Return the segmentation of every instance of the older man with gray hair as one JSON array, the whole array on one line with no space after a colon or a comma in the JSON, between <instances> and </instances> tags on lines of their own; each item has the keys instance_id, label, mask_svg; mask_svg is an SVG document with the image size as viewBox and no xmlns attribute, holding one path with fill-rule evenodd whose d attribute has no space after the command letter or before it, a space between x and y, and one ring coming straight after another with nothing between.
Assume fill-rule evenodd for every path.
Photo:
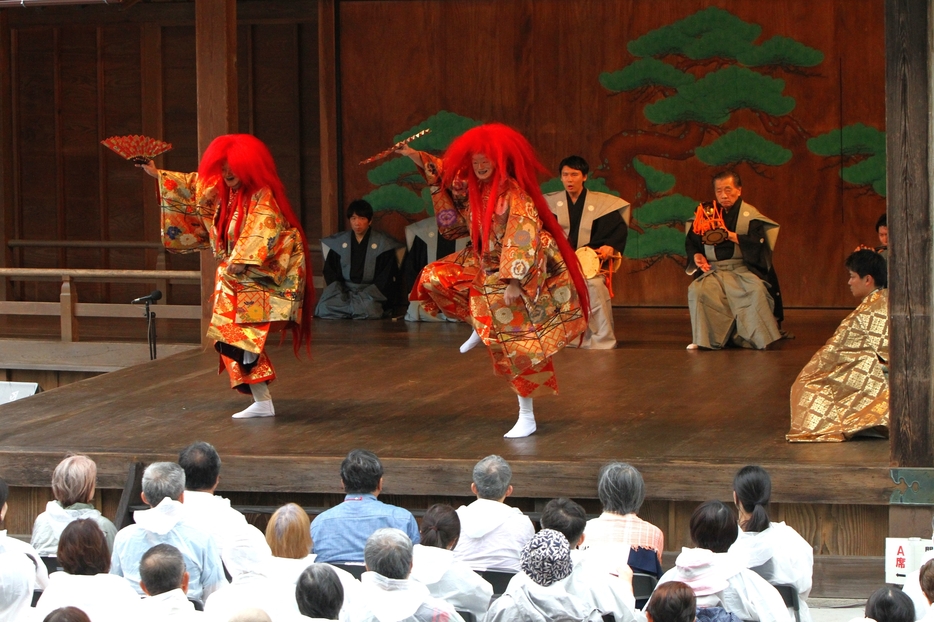
<instances>
[{"instance_id":1,"label":"older man with gray hair","mask_svg":"<svg viewBox=\"0 0 934 622\"><path fill-rule=\"evenodd\" d=\"M510 484L512 473L509 464L499 455L490 455L478 462L473 469L473 481L471 489L478 499L467 506L458 507L457 513L461 523L460 537L454 550L455 559L465 562L475 570L494 570L518 572L520 568L520 553L535 533L532 521L518 509L504 504L505 498L512 494L513 488Z\"/></svg>"},{"instance_id":2,"label":"older man with gray hair","mask_svg":"<svg viewBox=\"0 0 934 622\"><path fill-rule=\"evenodd\" d=\"M171 462L157 462L147 466L142 479L142 499L151 509L133 512L135 523L121 529L115 538L110 573L127 578L140 595L144 594L140 584L140 562L144 554L155 545L162 543L171 544L181 552L190 578L186 596L203 601L210 594L226 583L220 555L211 536L191 524L186 518L186 512L182 503L185 485L185 473L179 465Z\"/></svg>"},{"instance_id":3,"label":"older man with gray hair","mask_svg":"<svg viewBox=\"0 0 934 622\"><path fill-rule=\"evenodd\" d=\"M602 467L598 480L598 496L603 507L603 513L598 517L587 522L584 533L584 541L579 548L589 555L600 556L612 561L628 554L628 564L633 571L660 576L662 555L664 548L664 536L659 528L639 518L637 514L645 498L645 486L641 473L629 463L615 462Z\"/></svg>"},{"instance_id":4,"label":"older man with gray hair","mask_svg":"<svg viewBox=\"0 0 934 622\"><path fill-rule=\"evenodd\" d=\"M349 622L434 622L441 620L463 622L462 618L449 603L431 596L427 587L421 583L409 579L413 560L413 545L411 540L403 531L393 528L382 528L375 531L366 541L364 552L366 570L361 577L362 589L360 606L349 610Z\"/></svg>"}]
</instances>

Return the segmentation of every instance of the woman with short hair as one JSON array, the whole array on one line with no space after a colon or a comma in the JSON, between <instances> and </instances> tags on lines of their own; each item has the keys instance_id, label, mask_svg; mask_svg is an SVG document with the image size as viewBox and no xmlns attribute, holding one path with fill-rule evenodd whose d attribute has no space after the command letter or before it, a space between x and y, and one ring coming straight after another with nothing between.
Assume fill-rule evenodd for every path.
<instances>
[{"instance_id":1,"label":"woman with short hair","mask_svg":"<svg viewBox=\"0 0 934 622\"><path fill-rule=\"evenodd\" d=\"M60 462L54 470L51 483L54 500L47 503L46 510L37 516L33 527L31 544L42 556L54 556L58 547L59 539L64 528L71 522L78 519L91 519L97 524L106 538L108 550L112 551L116 528L112 522L101 514L92 504L96 487L97 466L92 459L83 455L70 455Z\"/></svg>"}]
</instances>

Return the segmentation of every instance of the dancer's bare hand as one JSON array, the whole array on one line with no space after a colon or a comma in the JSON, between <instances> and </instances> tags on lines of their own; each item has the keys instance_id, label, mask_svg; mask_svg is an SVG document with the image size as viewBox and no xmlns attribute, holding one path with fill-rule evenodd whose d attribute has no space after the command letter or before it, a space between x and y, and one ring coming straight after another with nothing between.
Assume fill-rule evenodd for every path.
<instances>
[{"instance_id":1,"label":"dancer's bare hand","mask_svg":"<svg viewBox=\"0 0 934 622\"><path fill-rule=\"evenodd\" d=\"M159 177L159 170L155 166L153 161L150 160L145 163L135 165L140 168L145 172L152 177L157 178Z\"/></svg>"},{"instance_id":2,"label":"dancer's bare hand","mask_svg":"<svg viewBox=\"0 0 934 622\"><path fill-rule=\"evenodd\" d=\"M412 148L408 144L404 144L394 150L396 154L408 157L420 168L424 168L424 164L420 152Z\"/></svg>"},{"instance_id":3,"label":"dancer's bare hand","mask_svg":"<svg viewBox=\"0 0 934 622\"><path fill-rule=\"evenodd\" d=\"M247 265L238 263L228 264L227 270L228 274L237 275L241 274L245 272Z\"/></svg>"},{"instance_id":4,"label":"dancer's bare hand","mask_svg":"<svg viewBox=\"0 0 934 622\"><path fill-rule=\"evenodd\" d=\"M518 279L511 279L506 287L504 295L504 302L510 306L516 303L521 297L521 288Z\"/></svg>"},{"instance_id":5,"label":"dancer's bare hand","mask_svg":"<svg viewBox=\"0 0 934 622\"><path fill-rule=\"evenodd\" d=\"M705 272L705 273L710 271L711 267L709 263L704 255L699 253L695 253L694 257L694 261L698 268Z\"/></svg>"}]
</instances>

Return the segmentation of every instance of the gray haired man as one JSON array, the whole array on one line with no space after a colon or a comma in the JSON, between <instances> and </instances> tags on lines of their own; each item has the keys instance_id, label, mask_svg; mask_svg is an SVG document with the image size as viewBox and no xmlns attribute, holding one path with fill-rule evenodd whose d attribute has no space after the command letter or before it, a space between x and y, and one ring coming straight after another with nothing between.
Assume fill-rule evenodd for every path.
<instances>
[{"instance_id":1,"label":"gray haired man","mask_svg":"<svg viewBox=\"0 0 934 622\"><path fill-rule=\"evenodd\" d=\"M146 468L142 480L142 499L151 509L133 512L135 523L120 530L115 538L110 573L127 578L140 595L144 594L140 585L140 563L144 554L156 544L164 543L172 545L182 553L190 579L186 596L203 601L208 595L226 583L220 556L212 537L194 526L186 519L186 513L182 504L185 485L185 473L178 464L167 462L156 462Z\"/></svg>"},{"instance_id":2,"label":"gray haired man","mask_svg":"<svg viewBox=\"0 0 934 622\"><path fill-rule=\"evenodd\" d=\"M461 534L454 551L456 559L466 563L476 570L497 570L518 572L520 568L520 553L534 534L534 525L519 509L504 504L505 498L512 494L513 488L510 484L512 473L509 464L500 456L491 454L474 466L471 490L478 498L468 506L462 506L456 510L461 523Z\"/></svg>"},{"instance_id":3,"label":"gray haired man","mask_svg":"<svg viewBox=\"0 0 934 622\"><path fill-rule=\"evenodd\" d=\"M350 622L433 622L439 620L448 620L452 622L463 622L462 618L449 603L431 596L427 587L422 583L409 579L413 562L413 545L411 540L403 531L393 528L382 528L375 531L366 541L364 554L367 571L360 577L363 588L360 601L363 605L350 611Z\"/></svg>"}]
</instances>

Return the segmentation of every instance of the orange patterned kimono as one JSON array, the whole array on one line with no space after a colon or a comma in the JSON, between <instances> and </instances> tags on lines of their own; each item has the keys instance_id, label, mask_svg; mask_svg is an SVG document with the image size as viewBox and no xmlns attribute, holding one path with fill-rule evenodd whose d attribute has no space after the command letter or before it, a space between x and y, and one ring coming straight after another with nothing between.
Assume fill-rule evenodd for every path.
<instances>
[{"instance_id":1,"label":"orange patterned kimono","mask_svg":"<svg viewBox=\"0 0 934 622\"><path fill-rule=\"evenodd\" d=\"M470 321L491 352L495 373L508 379L515 392L522 397L530 397L541 387L557 393L557 383L551 357L584 332L587 326L575 288L555 241L543 227L533 201L512 179L501 189L487 247L480 258L469 248L425 267L412 295L412 299L423 301L428 312L439 308L446 314ZM467 234L470 217L468 203L449 199L435 203L440 232L447 237L458 237ZM508 280L515 278L521 282L522 298L512 306L505 305L504 294Z\"/></svg>"},{"instance_id":2,"label":"orange patterned kimono","mask_svg":"<svg viewBox=\"0 0 934 622\"><path fill-rule=\"evenodd\" d=\"M197 173L188 174L160 171L159 185L164 246L170 251L181 253L212 249L218 262L212 318L207 335L219 343L260 355L254 366L245 366L225 353L221 354L221 370L227 368L233 388L249 393L248 384L272 381L276 375L263 347L269 332L300 321L306 271L305 254L298 231L291 227L279 209L270 190L264 187L252 196L239 237L227 236L229 242L225 248L216 247L219 239L216 201L205 196L205 188L200 187ZM247 265L247 269L239 275L228 274L227 266L234 263ZM235 218L227 231L236 232L237 224ZM218 345L219 351L229 352L228 348Z\"/></svg>"}]
</instances>

